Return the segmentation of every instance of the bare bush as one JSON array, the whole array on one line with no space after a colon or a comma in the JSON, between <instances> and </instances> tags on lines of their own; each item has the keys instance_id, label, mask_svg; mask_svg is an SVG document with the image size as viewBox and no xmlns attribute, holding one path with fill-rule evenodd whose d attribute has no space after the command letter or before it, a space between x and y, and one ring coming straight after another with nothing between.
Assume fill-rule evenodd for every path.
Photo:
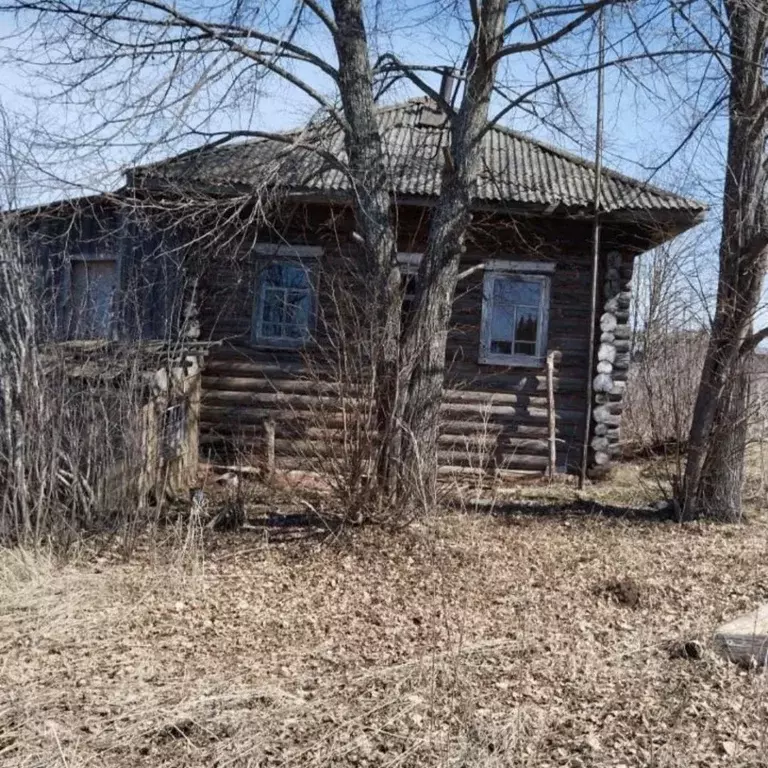
<instances>
[{"instance_id":1,"label":"bare bush","mask_svg":"<svg viewBox=\"0 0 768 768\"><path fill-rule=\"evenodd\" d=\"M0 542L38 546L46 543L65 551L87 530L119 532L125 554L131 550L136 537L149 524L157 521L167 490L174 485L175 477L169 481L169 457L165 432L169 402L184 390L185 380L178 363L181 348L172 343L120 343L104 340L52 341L56 334L47 324L53 314L47 306L38 262L9 231L3 232L0 278ZM181 458L174 468L184 471Z\"/></svg>"},{"instance_id":2,"label":"bare bush","mask_svg":"<svg viewBox=\"0 0 768 768\"><path fill-rule=\"evenodd\" d=\"M690 425L707 342L707 333L692 331L681 331L644 337L644 346L637 350L630 371L627 390L622 439L626 450L633 453L656 453L671 449L675 451L684 444Z\"/></svg>"}]
</instances>

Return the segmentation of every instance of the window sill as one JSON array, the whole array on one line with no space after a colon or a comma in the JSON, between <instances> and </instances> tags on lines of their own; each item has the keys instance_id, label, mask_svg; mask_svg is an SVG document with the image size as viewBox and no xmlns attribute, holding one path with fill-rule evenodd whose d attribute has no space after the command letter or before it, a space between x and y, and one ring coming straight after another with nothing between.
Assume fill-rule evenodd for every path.
<instances>
[{"instance_id":1,"label":"window sill","mask_svg":"<svg viewBox=\"0 0 768 768\"><path fill-rule=\"evenodd\" d=\"M516 355L481 354L478 359L478 363L482 365L492 365L508 367L527 368L544 368L546 361L545 357L536 357Z\"/></svg>"}]
</instances>

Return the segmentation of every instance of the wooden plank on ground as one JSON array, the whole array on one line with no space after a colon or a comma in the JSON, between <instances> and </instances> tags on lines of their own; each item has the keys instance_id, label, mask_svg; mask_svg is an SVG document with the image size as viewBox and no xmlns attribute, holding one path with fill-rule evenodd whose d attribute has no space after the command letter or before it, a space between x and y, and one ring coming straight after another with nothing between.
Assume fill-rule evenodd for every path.
<instances>
[{"instance_id":1,"label":"wooden plank on ground","mask_svg":"<svg viewBox=\"0 0 768 768\"><path fill-rule=\"evenodd\" d=\"M766 665L768 661L768 603L747 614L743 615L719 627L716 631L714 637L715 646L721 654L730 660L743 665L748 666L755 662L759 665Z\"/></svg>"}]
</instances>

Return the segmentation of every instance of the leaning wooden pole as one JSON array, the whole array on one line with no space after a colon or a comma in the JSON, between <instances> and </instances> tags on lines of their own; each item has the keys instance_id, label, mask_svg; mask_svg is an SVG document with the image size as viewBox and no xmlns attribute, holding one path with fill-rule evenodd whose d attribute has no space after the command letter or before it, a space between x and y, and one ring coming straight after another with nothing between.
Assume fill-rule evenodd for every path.
<instances>
[{"instance_id":1,"label":"leaning wooden pole","mask_svg":"<svg viewBox=\"0 0 768 768\"><path fill-rule=\"evenodd\" d=\"M595 338L597 319L598 284L601 241L600 207L601 201L603 140L604 136L604 86L605 48L605 22L604 9L600 9L598 20L598 44L599 48L595 156L593 239L589 332L589 344L587 372L584 434L579 481L579 489L583 488L587 475L591 431L595 348Z\"/></svg>"},{"instance_id":2,"label":"leaning wooden pole","mask_svg":"<svg viewBox=\"0 0 768 768\"><path fill-rule=\"evenodd\" d=\"M549 466L548 471L550 482L554 479L557 470L556 465L556 417L554 391L554 359L555 353L550 351L547 357L547 391L548 415Z\"/></svg>"}]
</instances>

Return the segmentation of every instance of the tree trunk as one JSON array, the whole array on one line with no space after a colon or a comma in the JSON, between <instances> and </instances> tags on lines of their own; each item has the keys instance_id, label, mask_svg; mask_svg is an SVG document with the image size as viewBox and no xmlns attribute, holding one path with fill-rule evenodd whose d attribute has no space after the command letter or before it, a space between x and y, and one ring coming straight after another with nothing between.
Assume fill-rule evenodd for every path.
<instances>
[{"instance_id":1,"label":"tree trunk","mask_svg":"<svg viewBox=\"0 0 768 768\"><path fill-rule=\"evenodd\" d=\"M334 37L339 64L339 86L346 122L345 140L351 179L354 186L356 223L370 280L365 286L370 313L371 333L370 348L380 445L374 480L379 483L379 503L389 503L396 497L400 452L399 424L402 411L399 370L400 318L401 311L400 284L395 226L391 211L390 188L373 95L373 80L361 0L333 0L332 6L338 30Z\"/></svg>"},{"instance_id":2,"label":"tree trunk","mask_svg":"<svg viewBox=\"0 0 768 768\"><path fill-rule=\"evenodd\" d=\"M46 478L45 472L37 474L39 456L33 456L29 450L29 440L35 437L45 422L45 398L40 386L40 363L37 353L36 326L30 282L34 270L4 227L0 232L0 540L32 541L38 524L38 496L44 493Z\"/></svg>"},{"instance_id":3,"label":"tree trunk","mask_svg":"<svg viewBox=\"0 0 768 768\"><path fill-rule=\"evenodd\" d=\"M706 510L708 516L728 522L739 522L741 518L743 481L744 477L744 456L747 444L749 420L748 416L749 396L748 376L740 365L740 370L729 380L720 403L720 408L715 418L715 426L703 470L697 507Z\"/></svg>"},{"instance_id":4,"label":"tree trunk","mask_svg":"<svg viewBox=\"0 0 768 768\"><path fill-rule=\"evenodd\" d=\"M746 412L746 389L739 383L742 352L758 307L768 252L768 201L766 193L766 148L768 108L764 70L768 24L764 10L751 0L728 0L726 4L730 30L731 80L729 104L729 137L724 196L723 232L720 251L720 265L716 311L693 417L684 485L683 516L689 518L712 514L731 520L741 519L741 483L745 441L740 431L746 428L740 415ZM727 486L713 491L714 482L724 482ZM733 485L739 482L739 493L734 493Z\"/></svg>"},{"instance_id":5,"label":"tree trunk","mask_svg":"<svg viewBox=\"0 0 768 768\"><path fill-rule=\"evenodd\" d=\"M436 501L437 451L441 403L445 376L446 343L460 260L465 250L466 234L471 221L471 199L479 163L481 136L487 125L489 102L496 71L495 58L502 45L508 0L485 0L480 7L474 36L467 59L467 81L460 108L451 123L451 145L443 175L441 194L431 220L428 243L419 271L415 309L405 335L400 368L408 373L408 387L403 419L404 423L403 475L425 505L432 506Z\"/></svg>"}]
</instances>

